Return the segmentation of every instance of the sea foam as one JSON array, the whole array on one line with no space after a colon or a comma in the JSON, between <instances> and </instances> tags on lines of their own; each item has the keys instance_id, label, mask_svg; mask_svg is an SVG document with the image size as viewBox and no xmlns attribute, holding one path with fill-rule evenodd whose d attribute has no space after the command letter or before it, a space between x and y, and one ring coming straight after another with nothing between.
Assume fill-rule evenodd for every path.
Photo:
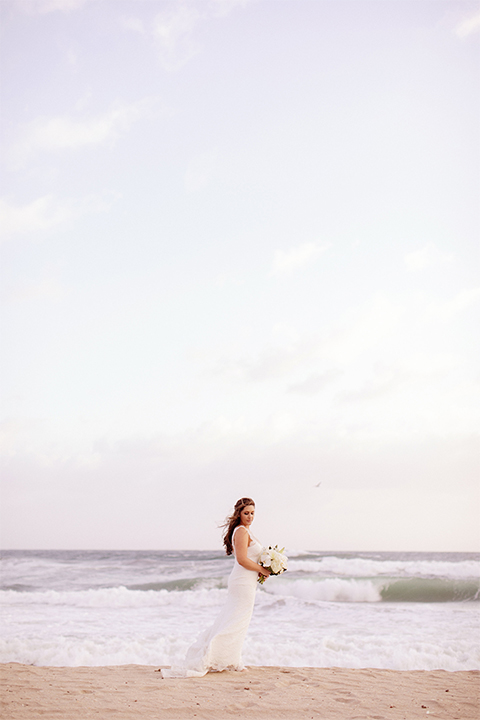
<instances>
[{"instance_id":1,"label":"sea foam","mask_svg":"<svg viewBox=\"0 0 480 720\"><path fill-rule=\"evenodd\" d=\"M288 572L258 588L253 616L243 649L246 664L269 665L359 667L428 670L432 669L459 670L479 669L478 617L479 597L478 557L434 554L354 553L347 554L297 553L291 559ZM233 561L221 553L203 552L28 552L13 551L2 555L0 661L59 666L129 664L169 665L179 663L198 633L212 622L226 600L226 583Z\"/></svg>"}]
</instances>

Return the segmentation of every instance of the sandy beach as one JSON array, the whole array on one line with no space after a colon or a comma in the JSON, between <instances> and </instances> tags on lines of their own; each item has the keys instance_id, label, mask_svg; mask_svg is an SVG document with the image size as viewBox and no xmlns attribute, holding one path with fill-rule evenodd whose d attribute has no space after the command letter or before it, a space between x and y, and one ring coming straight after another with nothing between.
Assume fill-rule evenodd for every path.
<instances>
[{"instance_id":1,"label":"sandy beach","mask_svg":"<svg viewBox=\"0 0 480 720\"><path fill-rule=\"evenodd\" d=\"M10 662L0 666L1 694L1 717L5 720L29 720L37 717L81 720L94 717L122 719L141 718L221 720L232 717L267 720L320 718L324 720L412 720L431 717L449 720L477 720L479 716L480 671L450 672L442 671L402 671L367 669L268 667L251 667L245 673L225 672L192 679L163 679L156 667L135 665L104 667L38 667Z\"/></svg>"}]
</instances>

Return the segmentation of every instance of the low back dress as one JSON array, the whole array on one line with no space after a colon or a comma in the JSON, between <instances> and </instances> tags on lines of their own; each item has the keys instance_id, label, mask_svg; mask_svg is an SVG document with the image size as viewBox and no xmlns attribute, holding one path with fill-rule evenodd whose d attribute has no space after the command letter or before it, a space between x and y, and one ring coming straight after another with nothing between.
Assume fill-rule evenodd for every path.
<instances>
[{"instance_id":1,"label":"low back dress","mask_svg":"<svg viewBox=\"0 0 480 720\"><path fill-rule=\"evenodd\" d=\"M235 557L234 565L228 580L228 591L226 603L213 625L202 633L189 649L183 666L162 670L162 676L166 678L179 677L200 677L210 672L219 672L227 669L236 670L244 670L241 656L244 639L249 626L254 604L258 573L241 566ZM247 550L247 557L257 563L262 551L262 544L247 530L252 541ZM232 544L236 532L240 526L236 527L232 536Z\"/></svg>"}]
</instances>

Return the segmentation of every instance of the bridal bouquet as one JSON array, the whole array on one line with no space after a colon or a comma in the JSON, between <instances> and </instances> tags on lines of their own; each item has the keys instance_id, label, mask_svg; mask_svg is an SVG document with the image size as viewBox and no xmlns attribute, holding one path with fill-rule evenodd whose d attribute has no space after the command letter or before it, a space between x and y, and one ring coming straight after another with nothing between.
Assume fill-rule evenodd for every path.
<instances>
[{"instance_id":1,"label":"bridal bouquet","mask_svg":"<svg viewBox=\"0 0 480 720\"><path fill-rule=\"evenodd\" d=\"M286 571L288 559L286 555L284 555L284 547L280 551L277 544L273 547L271 546L263 549L258 561L260 565L270 569L272 575L279 575ZM262 585L265 581L267 576L259 575L258 582Z\"/></svg>"}]
</instances>

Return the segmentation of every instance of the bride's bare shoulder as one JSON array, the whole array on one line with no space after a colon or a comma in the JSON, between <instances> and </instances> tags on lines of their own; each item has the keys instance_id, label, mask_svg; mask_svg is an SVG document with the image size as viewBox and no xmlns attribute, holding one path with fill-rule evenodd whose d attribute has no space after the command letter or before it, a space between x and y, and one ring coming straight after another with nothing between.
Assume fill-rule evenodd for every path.
<instances>
[{"instance_id":1,"label":"bride's bare shoulder","mask_svg":"<svg viewBox=\"0 0 480 720\"><path fill-rule=\"evenodd\" d=\"M232 536L233 543L236 545L237 539L243 544L246 540L248 547L252 542L252 540L249 532L247 528L242 525L238 525L235 529Z\"/></svg>"},{"instance_id":2,"label":"bride's bare shoulder","mask_svg":"<svg viewBox=\"0 0 480 720\"><path fill-rule=\"evenodd\" d=\"M246 528L242 525L239 525L234 529L233 534L234 536L239 530L240 532L240 534L243 535L247 534L248 536L248 532Z\"/></svg>"}]
</instances>

